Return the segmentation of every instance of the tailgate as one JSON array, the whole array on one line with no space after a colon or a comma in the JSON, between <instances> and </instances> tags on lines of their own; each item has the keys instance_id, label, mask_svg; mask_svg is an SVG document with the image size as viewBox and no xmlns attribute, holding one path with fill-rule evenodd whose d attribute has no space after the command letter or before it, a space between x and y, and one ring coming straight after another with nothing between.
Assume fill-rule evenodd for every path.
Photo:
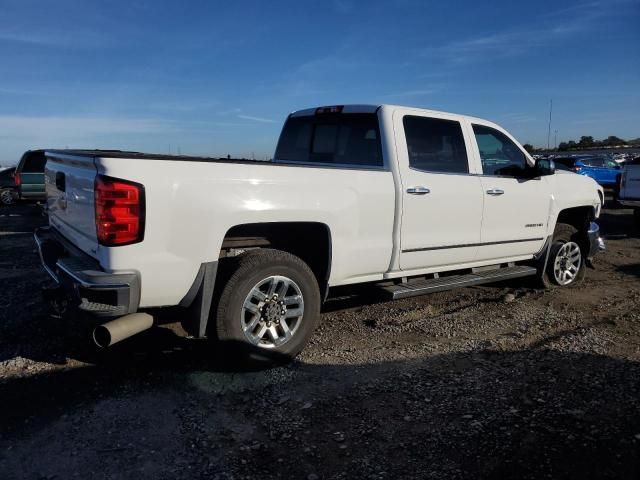
<instances>
[{"instance_id":1,"label":"tailgate","mask_svg":"<svg viewBox=\"0 0 640 480\"><path fill-rule=\"evenodd\" d=\"M633 199L635 200L640 199L640 165L626 165L622 175L620 193L620 198L625 199Z\"/></svg>"},{"instance_id":2,"label":"tailgate","mask_svg":"<svg viewBox=\"0 0 640 480\"><path fill-rule=\"evenodd\" d=\"M98 243L96 234L94 200L94 183L96 175L96 169L93 156L74 155L55 152L46 152L47 161L45 169L45 185L47 197L47 208L50 225L81 250L93 257L97 256Z\"/></svg>"}]
</instances>

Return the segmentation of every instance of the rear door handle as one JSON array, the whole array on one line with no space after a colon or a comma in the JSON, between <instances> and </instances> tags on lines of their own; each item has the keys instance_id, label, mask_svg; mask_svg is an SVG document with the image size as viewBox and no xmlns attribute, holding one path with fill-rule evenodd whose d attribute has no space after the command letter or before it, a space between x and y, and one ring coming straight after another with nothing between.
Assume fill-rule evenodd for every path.
<instances>
[{"instance_id":1,"label":"rear door handle","mask_svg":"<svg viewBox=\"0 0 640 480\"><path fill-rule=\"evenodd\" d=\"M488 190L487 189L486 193L493 196L499 196L504 194L505 193L504 190L496 188L492 188Z\"/></svg>"},{"instance_id":2,"label":"rear door handle","mask_svg":"<svg viewBox=\"0 0 640 480\"><path fill-rule=\"evenodd\" d=\"M424 195L430 193L430 189L427 188L422 186L416 186L418 187L413 187L407 188L406 192L409 194L418 195Z\"/></svg>"}]
</instances>

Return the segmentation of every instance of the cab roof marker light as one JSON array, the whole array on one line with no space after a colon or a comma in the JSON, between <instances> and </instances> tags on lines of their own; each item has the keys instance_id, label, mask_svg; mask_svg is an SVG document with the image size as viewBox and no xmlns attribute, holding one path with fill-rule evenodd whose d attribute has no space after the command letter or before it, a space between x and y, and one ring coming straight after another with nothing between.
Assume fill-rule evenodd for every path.
<instances>
[{"instance_id":1,"label":"cab roof marker light","mask_svg":"<svg viewBox=\"0 0 640 480\"><path fill-rule=\"evenodd\" d=\"M343 112L344 106L342 105L339 105L335 106L330 106L320 107L316 109L316 115L327 114L338 114Z\"/></svg>"}]
</instances>

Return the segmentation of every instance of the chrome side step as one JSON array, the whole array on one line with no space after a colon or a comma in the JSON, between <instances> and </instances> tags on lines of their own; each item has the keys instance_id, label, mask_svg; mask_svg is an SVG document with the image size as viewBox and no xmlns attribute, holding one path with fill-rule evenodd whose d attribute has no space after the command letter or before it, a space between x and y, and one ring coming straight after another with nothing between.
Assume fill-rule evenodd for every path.
<instances>
[{"instance_id":1,"label":"chrome side step","mask_svg":"<svg viewBox=\"0 0 640 480\"><path fill-rule=\"evenodd\" d=\"M454 275L395 285L380 287L390 299L399 299L431 293L448 290L455 288L472 286L529 276L535 275L537 271L536 268L528 266L513 266L503 268L472 273L461 275Z\"/></svg>"}]
</instances>

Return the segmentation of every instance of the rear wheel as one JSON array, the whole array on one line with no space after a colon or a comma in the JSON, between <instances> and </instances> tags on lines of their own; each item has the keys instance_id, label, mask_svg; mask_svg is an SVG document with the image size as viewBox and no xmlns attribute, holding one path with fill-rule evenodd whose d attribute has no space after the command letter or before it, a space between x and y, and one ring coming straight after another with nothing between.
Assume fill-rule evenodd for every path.
<instances>
[{"instance_id":1,"label":"rear wheel","mask_svg":"<svg viewBox=\"0 0 640 480\"><path fill-rule=\"evenodd\" d=\"M218 340L234 349L244 349L285 361L294 357L304 348L318 321L320 309L320 294L316 278L306 263L296 256L283 251L268 249L259 249L237 257L235 266L223 288L217 304L215 325Z\"/></svg>"},{"instance_id":2,"label":"rear wheel","mask_svg":"<svg viewBox=\"0 0 640 480\"><path fill-rule=\"evenodd\" d=\"M581 238L577 229L570 225L560 223L556 225L545 269L542 275L542 282L545 287L559 286L564 287L577 284L583 280L585 273L585 263L581 246Z\"/></svg>"},{"instance_id":3,"label":"rear wheel","mask_svg":"<svg viewBox=\"0 0 640 480\"><path fill-rule=\"evenodd\" d=\"M0 202L5 205L9 205L14 204L15 200L13 192L9 189L4 189L0 191Z\"/></svg>"}]
</instances>

